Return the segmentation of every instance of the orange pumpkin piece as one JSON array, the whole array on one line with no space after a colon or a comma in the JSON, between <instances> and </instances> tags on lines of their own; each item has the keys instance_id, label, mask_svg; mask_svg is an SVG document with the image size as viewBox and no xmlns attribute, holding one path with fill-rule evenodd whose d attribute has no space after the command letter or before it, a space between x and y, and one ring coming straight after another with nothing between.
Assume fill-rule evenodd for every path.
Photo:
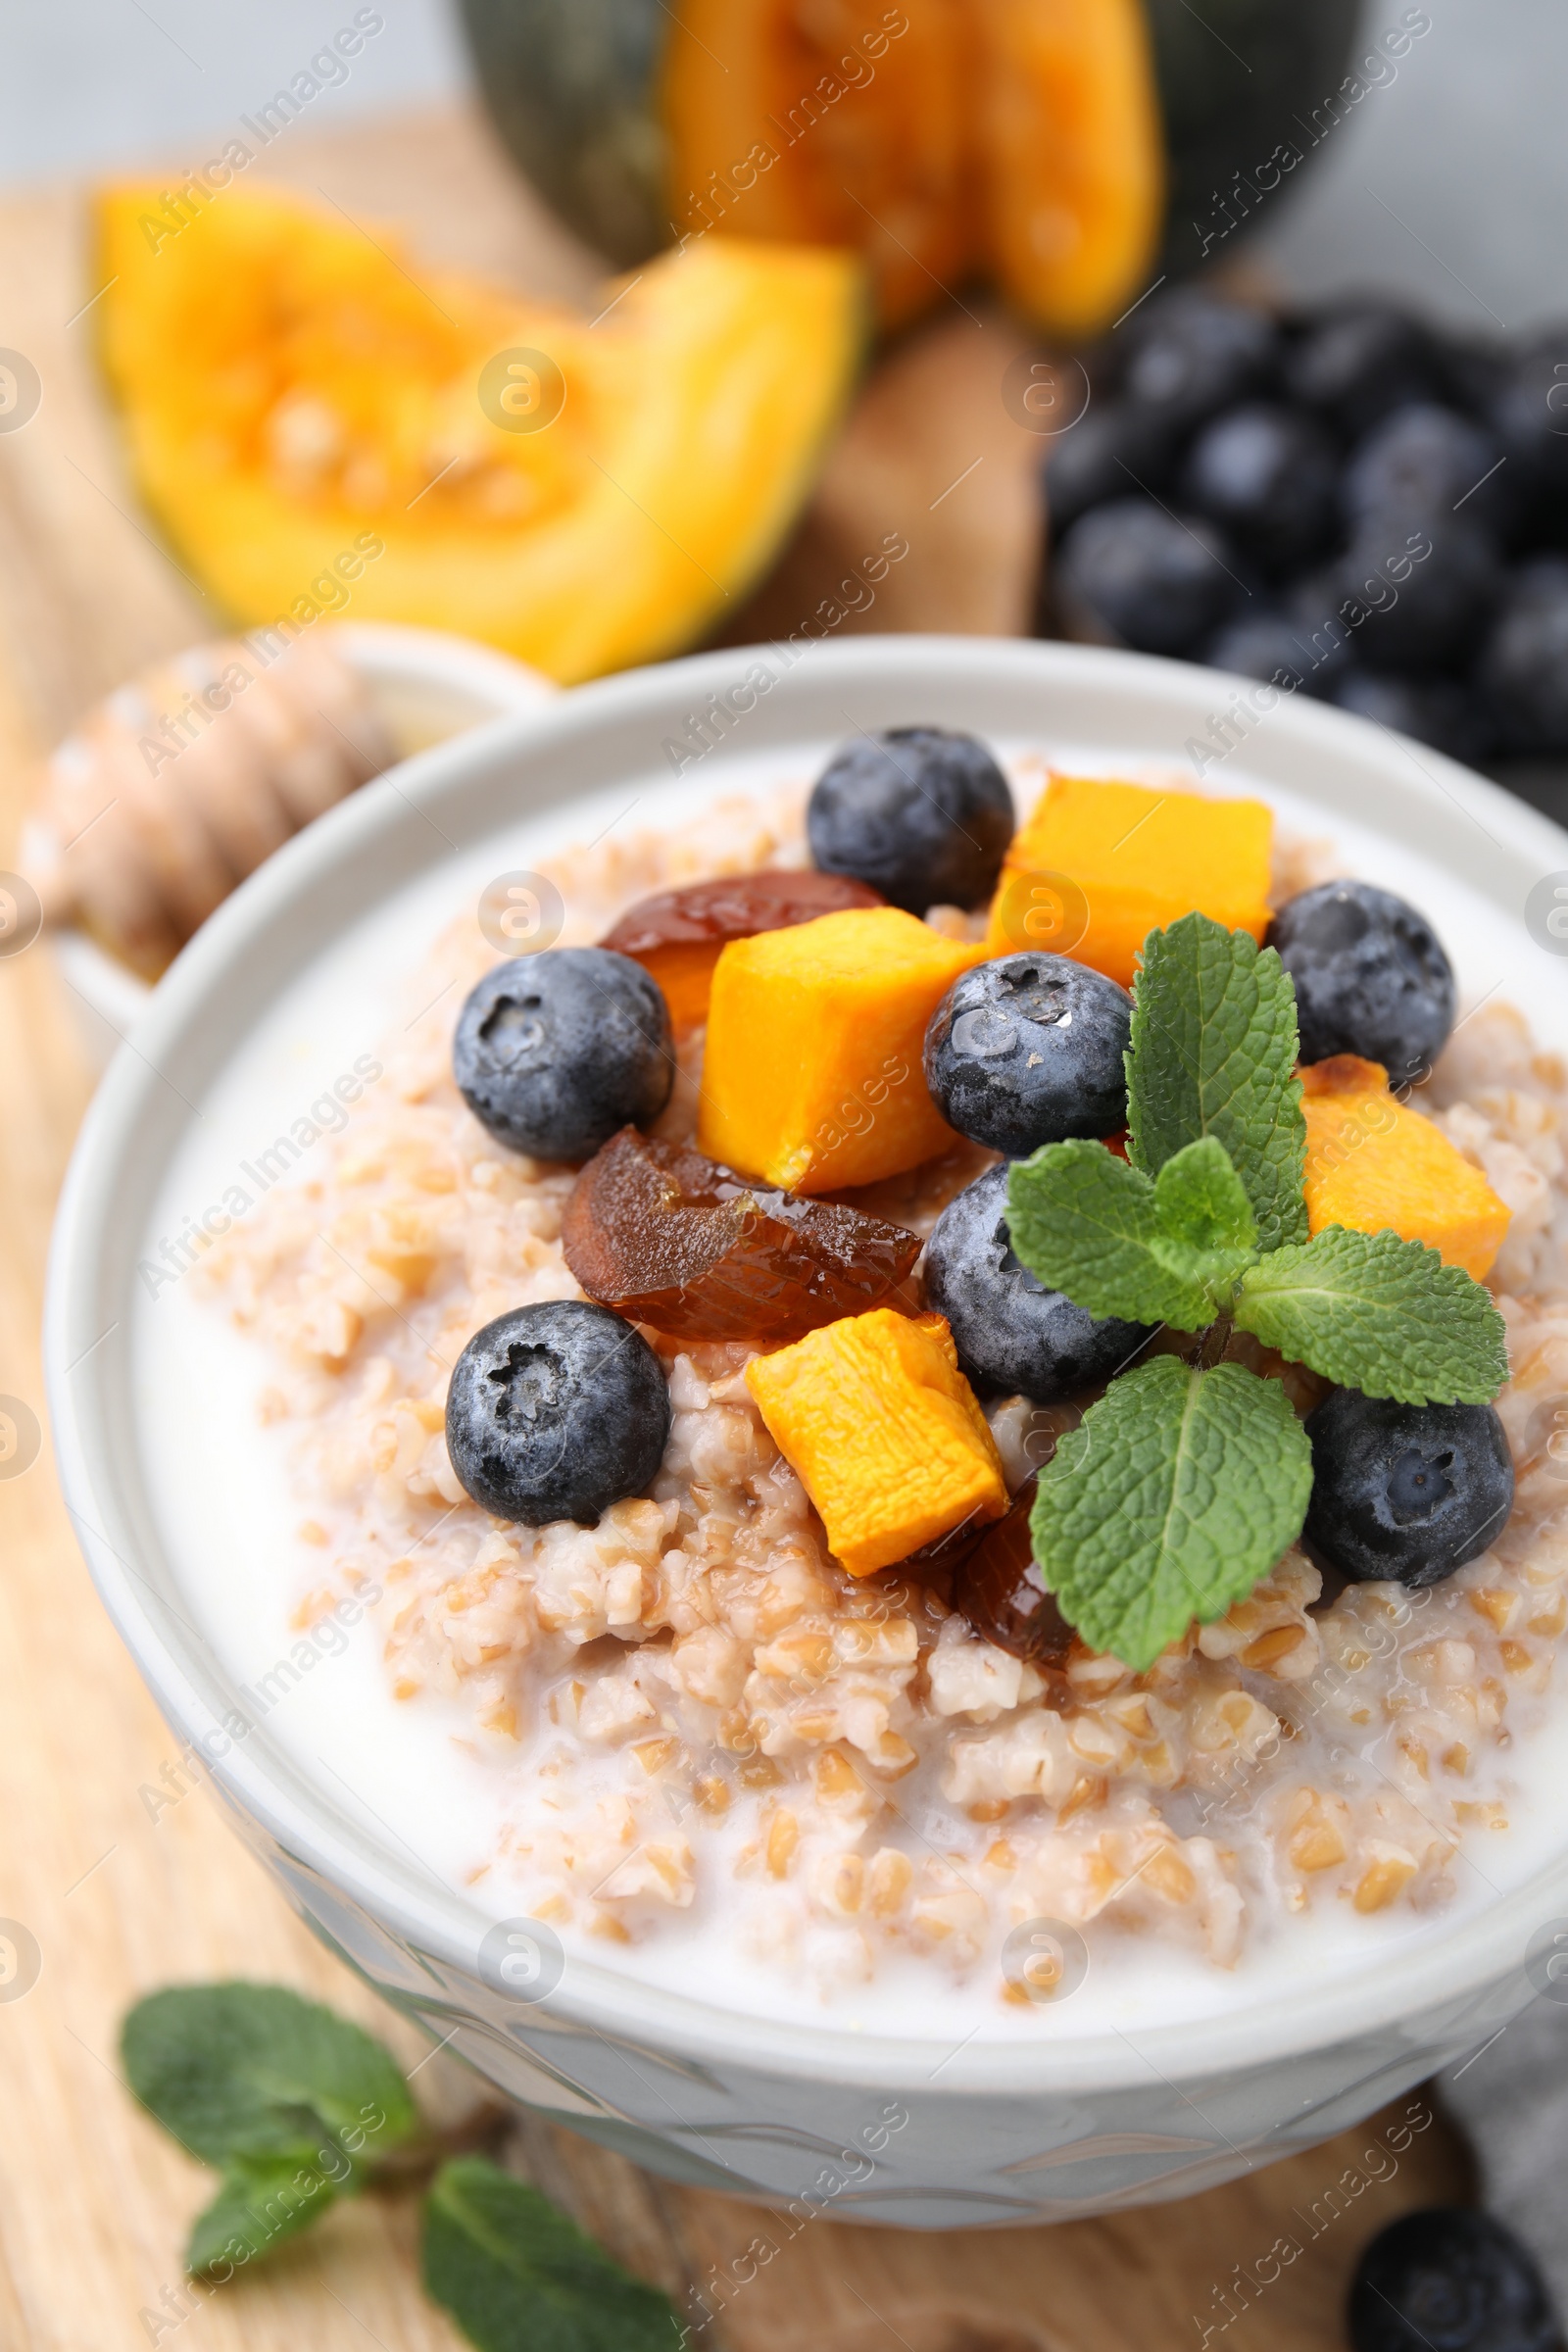
<instances>
[{"instance_id":1,"label":"orange pumpkin piece","mask_svg":"<svg viewBox=\"0 0 1568 2352\"><path fill-rule=\"evenodd\" d=\"M698 238L710 230L860 249L871 265L882 324L895 327L930 309L977 268L991 272L1011 304L1057 336L1079 339L1106 328L1153 270L1163 209L1163 138L1150 27L1143 0L902 0L900 7L860 9L844 0L685 0L671 9L660 85L672 226Z\"/></svg>"},{"instance_id":2,"label":"orange pumpkin piece","mask_svg":"<svg viewBox=\"0 0 1568 2352\"><path fill-rule=\"evenodd\" d=\"M934 1313L912 1318L880 1308L821 1328L787 1348L750 1360L745 1378L764 1421L824 1521L830 1549L852 1576L865 1576L896 1563L973 1517L990 1521L1005 1514L1007 1492L998 1448L972 1391L960 1371L947 1321Z\"/></svg>"},{"instance_id":3,"label":"orange pumpkin piece","mask_svg":"<svg viewBox=\"0 0 1568 2352\"><path fill-rule=\"evenodd\" d=\"M670 16L662 77L672 225L699 238L710 227L751 237L863 249L872 264L882 323L900 325L931 306L943 287L965 277L972 239L967 194L972 31L968 0L912 0L908 9L856 13L838 0L805 7L788 0L685 0Z\"/></svg>"},{"instance_id":4,"label":"orange pumpkin piece","mask_svg":"<svg viewBox=\"0 0 1568 2352\"><path fill-rule=\"evenodd\" d=\"M1069 955L1130 987L1139 951L1150 932L1195 910L1262 941L1268 922L1273 812L1259 801L1158 791L1123 782L1054 775L1008 850L991 914L986 950L993 956L1033 949Z\"/></svg>"},{"instance_id":5,"label":"orange pumpkin piece","mask_svg":"<svg viewBox=\"0 0 1568 2352\"><path fill-rule=\"evenodd\" d=\"M1304 1193L1312 1235L1334 1224L1368 1233L1391 1230L1402 1238L1421 1241L1479 1281L1488 1273L1505 1237L1511 1213L1484 1177L1433 1122L1390 1095L1383 1066L1345 1054L1305 1068L1300 1072L1307 1136Z\"/></svg>"},{"instance_id":6,"label":"orange pumpkin piece","mask_svg":"<svg viewBox=\"0 0 1568 2352\"><path fill-rule=\"evenodd\" d=\"M979 246L1010 303L1067 339L1086 338L1106 327L1114 288L1133 287L1152 271L1163 200L1163 134L1151 61L1148 16L1137 0L984 0L976 12L981 60L975 114Z\"/></svg>"},{"instance_id":7,"label":"orange pumpkin piece","mask_svg":"<svg viewBox=\"0 0 1568 2352\"><path fill-rule=\"evenodd\" d=\"M706 1021L713 969L722 949L730 940L811 920L827 912L883 905L880 892L859 881L810 869L762 871L720 877L651 895L629 908L599 944L639 961L662 990L677 1035Z\"/></svg>"},{"instance_id":8,"label":"orange pumpkin piece","mask_svg":"<svg viewBox=\"0 0 1568 2352\"><path fill-rule=\"evenodd\" d=\"M806 499L858 369L864 273L849 254L716 236L651 260L588 318L404 258L386 231L254 179L217 192L167 194L154 182L122 182L99 196L92 312L139 490L183 563L230 613L288 637L352 600L355 618L417 623L497 643L565 683L681 651L767 568Z\"/></svg>"},{"instance_id":9,"label":"orange pumpkin piece","mask_svg":"<svg viewBox=\"0 0 1568 2352\"><path fill-rule=\"evenodd\" d=\"M698 1148L710 1158L788 1191L814 1194L866 1185L905 1171L952 1147L957 1139L937 1110L922 1076L922 1049L926 1022L958 974L986 957L982 945L950 940L900 908L843 911L730 943L717 958L710 997L699 1119Z\"/></svg>"}]
</instances>

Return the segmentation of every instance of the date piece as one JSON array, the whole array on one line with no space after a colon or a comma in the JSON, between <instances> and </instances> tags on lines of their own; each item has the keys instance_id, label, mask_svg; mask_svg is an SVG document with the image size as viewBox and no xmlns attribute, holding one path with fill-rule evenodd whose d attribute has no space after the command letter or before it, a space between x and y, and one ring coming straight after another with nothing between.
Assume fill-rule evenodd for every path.
<instances>
[{"instance_id":1,"label":"date piece","mask_svg":"<svg viewBox=\"0 0 1568 2352\"><path fill-rule=\"evenodd\" d=\"M748 1181L688 1147L651 1139L626 1126L584 1166L566 1204L562 1241L567 1265L588 1296L662 1333L695 1341L792 1342L810 1330L874 1306L909 1275L921 1248L919 1236L845 1204L794 1197Z\"/></svg>"},{"instance_id":2,"label":"date piece","mask_svg":"<svg viewBox=\"0 0 1568 2352\"><path fill-rule=\"evenodd\" d=\"M987 1526L956 1569L953 1587L953 1605L986 1641L1037 1666L1059 1666L1065 1663L1073 1637L1033 1557L1029 1520L1038 1482L1032 1477L1019 1491L1004 1517Z\"/></svg>"}]
</instances>

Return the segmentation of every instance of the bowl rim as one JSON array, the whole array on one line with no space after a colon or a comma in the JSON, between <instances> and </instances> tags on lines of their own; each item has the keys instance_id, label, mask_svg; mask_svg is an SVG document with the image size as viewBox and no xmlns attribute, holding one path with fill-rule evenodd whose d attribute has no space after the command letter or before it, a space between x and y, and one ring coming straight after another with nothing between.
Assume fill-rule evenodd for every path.
<instances>
[{"instance_id":1,"label":"bowl rim","mask_svg":"<svg viewBox=\"0 0 1568 2352\"><path fill-rule=\"evenodd\" d=\"M260 1735L211 1754L224 1674L199 1641L185 1644L124 1485L126 1420L103 1315L130 1278L122 1207L138 1140L155 1116L169 1118L159 1064L179 1052L244 954L299 925L301 904L335 874L351 875L445 794L454 802L511 763L557 769L635 726L653 743L760 663L777 677L767 699L776 723L822 686L830 701L858 688L896 696L1052 691L1109 702L1122 734L1165 711L1173 766L1183 727L1203 727L1217 697L1247 682L1194 665L1079 645L952 636L868 636L812 645L807 662L769 646L731 648L608 678L438 745L365 787L288 843L225 901L165 975L90 1103L62 1191L50 1255L43 1348L60 1484L97 1591L172 1729L206 1751L215 1783L233 1810L259 1821L278 1845L407 1943L477 1984L476 1943L489 1919L454 1890L430 1886ZM550 2002L526 2013L540 2032L587 2030L684 2061L952 2094L1028 2095L1226 2076L1402 2027L1424 2039L1446 2013L1467 2018L1482 1991L1520 1982L1529 1934L1568 1909L1568 1840L1561 1854L1485 1911L1375 1957L1354 1981L1262 1997L1205 2019L1023 2041L972 2038L930 2075L938 2040L729 2012L575 1954ZM1374 724L1298 696L1280 701L1248 763L1266 783L1269 754L1344 766L1348 808L1354 774L1404 799L1436 834L1458 833L1455 810L1495 844L1497 876L1568 868L1568 836L1537 811L1437 753L1414 754ZM230 1018L231 1039L249 1026L254 1007Z\"/></svg>"}]
</instances>

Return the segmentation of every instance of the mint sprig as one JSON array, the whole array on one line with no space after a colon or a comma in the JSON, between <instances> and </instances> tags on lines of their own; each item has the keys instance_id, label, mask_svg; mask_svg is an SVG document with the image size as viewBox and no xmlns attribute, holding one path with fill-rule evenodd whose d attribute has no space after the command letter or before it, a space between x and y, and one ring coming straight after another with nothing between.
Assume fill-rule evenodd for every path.
<instances>
[{"instance_id":1,"label":"mint sprig","mask_svg":"<svg viewBox=\"0 0 1568 2352\"><path fill-rule=\"evenodd\" d=\"M1508 1376L1504 1322L1486 1289L1419 1241L1330 1226L1307 1244L1283 1248L1247 1271L1233 1308L1235 1322L1292 1360L1302 1362L1337 1384L1408 1404L1489 1402Z\"/></svg>"},{"instance_id":2,"label":"mint sprig","mask_svg":"<svg viewBox=\"0 0 1568 2352\"><path fill-rule=\"evenodd\" d=\"M122 2026L121 2053L135 2096L192 2155L221 2171L219 2194L194 2223L187 2248L187 2271L222 2282L322 2216L337 2197L390 2179L406 2184L410 2164L433 2168L436 2142L421 2124L403 2074L386 2045L329 2010L277 1985L232 1983L167 1988L134 2005ZM669 2298L628 2274L531 2186L479 2156L465 2155L441 2163L427 2193L423 2244L423 2283L480 2352L677 2352L684 2335Z\"/></svg>"},{"instance_id":3,"label":"mint sprig","mask_svg":"<svg viewBox=\"0 0 1568 2352\"><path fill-rule=\"evenodd\" d=\"M1140 957L1128 1054L1128 1158L1153 1176L1169 1158L1200 1138L1212 1136L1225 1147L1252 1205L1262 1251L1307 1237L1306 1213L1301 1196L1306 1131L1295 1070L1298 1042L1294 986L1275 952L1196 912L1148 937Z\"/></svg>"},{"instance_id":4,"label":"mint sprig","mask_svg":"<svg viewBox=\"0 0 1568 2352\"><path fill-rule=\"evenodd\" d=\"M1300 1530L1312 1483L1310 1446L1280 1385L1229 1363L1205 1373L1164 1354L1114 1380L1041 1474L1031 1524L1036 1557L1063 1614L1088 1643L1142 1673L1191 1622L1217 1619L1268 1573Z\"/></svg>"},{"instance_id":5,"label":"mint sprig","mask_svg":"<svg viewBox=\"0 0 1568 2352\"><path fill-rule=\"evenodd\" d=\"M1195 1333L1226 1320L1337 1384L1409 1404L1489 1401L1508 1376L1502 1320L1485 1288L1419 1242L1331 1227L1308 1241L1295 988L1273 952L1196 913L1146 941L1135 982L1128 1073L1128 1160L1090 1141L1051 1144L1008 1170L1008 1239L1025 1268L1091 1314ZM1164 1355L1115 1379L1042 1477L1032 1521L1036 1556L1065 1618L1090 1644L1142 1671L1193 1621L1217 1617L1265 1574L1300 1533L1311 1489L1310 1448L1281 1385L1227 1362L1205 1372L1201 1344L1193 1366Z\"/></svg>"}]
</instances>

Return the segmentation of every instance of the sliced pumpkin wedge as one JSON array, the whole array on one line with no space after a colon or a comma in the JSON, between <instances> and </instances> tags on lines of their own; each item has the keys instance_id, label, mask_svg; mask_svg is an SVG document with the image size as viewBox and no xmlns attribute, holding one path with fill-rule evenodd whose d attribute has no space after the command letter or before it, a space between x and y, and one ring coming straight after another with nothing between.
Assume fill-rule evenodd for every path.
<instances>
[{"instance_id":1,"label":"sliced pumpkin wedge","mask_svg":"<svg viewBox=\"0 0 1568 2352\"><path fill-rule=\"evenodd\" d=\"M965 277L972 247L966 112L972 71L969 0L913 0L879 17L855 0L681 0L668 29L662 72L662 112L668 138L672 227L690 232L711 226L741 236L803 239L861 249L871 264L883 324L902 324Z\"/></svg>"},{"instance_id":2,"label":"sliced pumpkin wedge","mask_svg":"<svg viewBox=\"0 0 1568 2352\"><path fill-rule=\"evenodd\" d=\"M1143 290L1157 247L1164 202L1163 138L1151 46L1142 0L979 0L974 17L981 57L977 80L978 238L990 272L1015 307L1068 338L1092 335L1108 325L1116 305Z\"/></svg>"},{"instance_id":3,"label":"sliced pumpkin wedge","mask_svg":"<svg viewBox=\"0 0 1568 2352\"><path fill-rule=\"evenodd\" d=\"M811 487L820 454L856 380L863 339L860 264L843 252L704 236L647 266L594 320L404 260L395 245L273 189L232 187L172 215L150 184L111 187L98 201L101 347L141 492L189 566L242 623L300 625L346 601L355 616L423 623L489 640L566 683L681 649L698 638L764 567Z\"/></svg>"},{"instance_id":4,"label":"sliced pumpkin wedge","mask_svg":"<svg viewBox=\"0 0 1568 2352\"><path fill-rule=\"evenodd\" d=\"M665 141L671 229L823 241L859 247L872 267L882 323L896 326L957 291L973 271L991 275L1016 309L1048 331L1072 338L1102 329L1145 285L1162 223L1164 140L1144 0L903 0L884 11L842 0L657 0L669 22L656 107Z\"/></svg>"}]
</instances>

